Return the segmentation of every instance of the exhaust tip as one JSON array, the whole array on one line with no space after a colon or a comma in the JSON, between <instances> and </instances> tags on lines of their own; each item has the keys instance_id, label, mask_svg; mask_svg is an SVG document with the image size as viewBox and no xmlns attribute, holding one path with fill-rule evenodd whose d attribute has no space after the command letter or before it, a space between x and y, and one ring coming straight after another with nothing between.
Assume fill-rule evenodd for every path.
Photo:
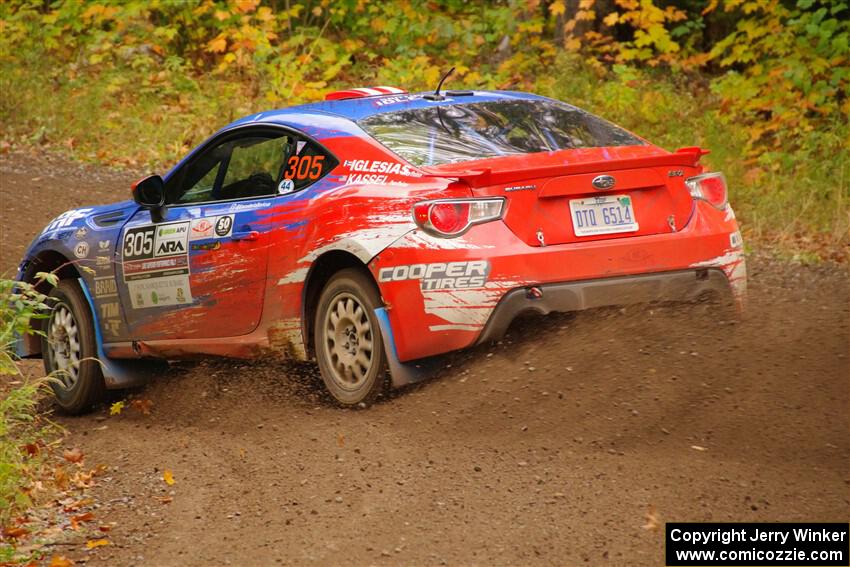
<instances>
[{"instance_id":1,"label":"exhaust tip","mask_svg":"<svg viewBox=\"0 0 850 567\"><path fill-rule=\"evenodd\" d=\"M531 287L526 290L526 297L533 300L542 299L543 293L541 288L534 286L536 287Z\"/></svg>"}]
</instances>

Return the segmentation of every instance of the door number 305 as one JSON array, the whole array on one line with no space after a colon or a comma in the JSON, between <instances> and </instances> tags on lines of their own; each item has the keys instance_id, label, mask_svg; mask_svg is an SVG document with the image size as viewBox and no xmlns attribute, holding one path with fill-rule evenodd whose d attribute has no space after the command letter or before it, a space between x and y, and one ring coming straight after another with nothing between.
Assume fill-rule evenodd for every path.
<instances>
[{"instance_id":1,"label":"door number 305","mask_svg":"<svg viewBox=\"0 0 850 567\"><path fill-rule=\"evenodd\" d=\"M125 238L123 253L125 257L132 257L151 254L153 250L154 239L153 238L153 232L147 231L138 231L140 232L128 233Z\"/></svg>"},{"instance_id":2,"label":"door number 305","mask_svg":"<svg viewBox=\"0 0 850 567\"><path fill-rule=\"evenodd\" d=\"M290 157L287 163L288 167L284 175L284 179L305 180L303 179L315 180L320 177L322 170L322 166L325 156L323 155L316 155L314 156L294 156Z\"/></svg>"}]
</instances>

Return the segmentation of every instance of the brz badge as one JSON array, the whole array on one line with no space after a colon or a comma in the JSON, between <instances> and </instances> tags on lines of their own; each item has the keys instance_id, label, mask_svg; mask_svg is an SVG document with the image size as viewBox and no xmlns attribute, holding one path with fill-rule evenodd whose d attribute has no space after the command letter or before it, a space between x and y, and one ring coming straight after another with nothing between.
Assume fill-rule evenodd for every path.
<instances>
[{"instance_id":1,"label":"brz badge","mask_svg":"<svg viewBox=\"0 0 850 567\"><path fill-rule=\"evenodd\" d=\"M596 189L601 190L605 190L613 188L616 182L615 177L608 175L601 175L596 177L592 180L592 184Z\"/></svg>"}]
</instances>

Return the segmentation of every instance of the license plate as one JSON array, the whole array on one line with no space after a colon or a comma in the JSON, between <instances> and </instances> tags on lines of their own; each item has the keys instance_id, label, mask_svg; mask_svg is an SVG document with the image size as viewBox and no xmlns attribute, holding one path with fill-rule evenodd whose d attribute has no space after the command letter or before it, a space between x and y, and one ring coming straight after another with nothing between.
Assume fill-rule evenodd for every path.
<instances>
[{"instance_id":1,"label":"license plate","mask_svg":"<svg viewBox=\"0 0 850 567\"><path fill-rule=\"evenodd\" d=\"M575 235L579 237L614 233L633 232L638 230L639 226L635 218L631 197L627 195L608 195L596 197L569 201Z\"/></svg>"}]
</instances>

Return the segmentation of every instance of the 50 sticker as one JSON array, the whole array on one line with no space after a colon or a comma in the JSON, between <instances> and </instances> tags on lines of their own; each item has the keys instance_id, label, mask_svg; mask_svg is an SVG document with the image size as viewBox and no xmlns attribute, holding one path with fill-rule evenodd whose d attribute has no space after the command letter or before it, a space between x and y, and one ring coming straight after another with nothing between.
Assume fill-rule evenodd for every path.
<instances>
[{"instance_id":1,"label":"50 sticker","mask_svg":"<svg viewBox=\"0 0 850 567\"><path fill-rule=\"evenodd\" d=\"M287 164L288 168L284 174L284 179L306 180L316 180L321 176L322 168L325 157L324 155L304 156L296 156L289 157Z\"/></svg>"},{"instance_id":2,"label":"50 sticker","mask_svg":"<svg viewBox=\"0 0 850 567\"><path fill-rule=\"evenodd\" d=\"M228 236L231 232L233 227L233 215L226 215L218 217L215 222L214 229L216 236L220 237L224 237Z\"/></svg>"}]
</instances>

